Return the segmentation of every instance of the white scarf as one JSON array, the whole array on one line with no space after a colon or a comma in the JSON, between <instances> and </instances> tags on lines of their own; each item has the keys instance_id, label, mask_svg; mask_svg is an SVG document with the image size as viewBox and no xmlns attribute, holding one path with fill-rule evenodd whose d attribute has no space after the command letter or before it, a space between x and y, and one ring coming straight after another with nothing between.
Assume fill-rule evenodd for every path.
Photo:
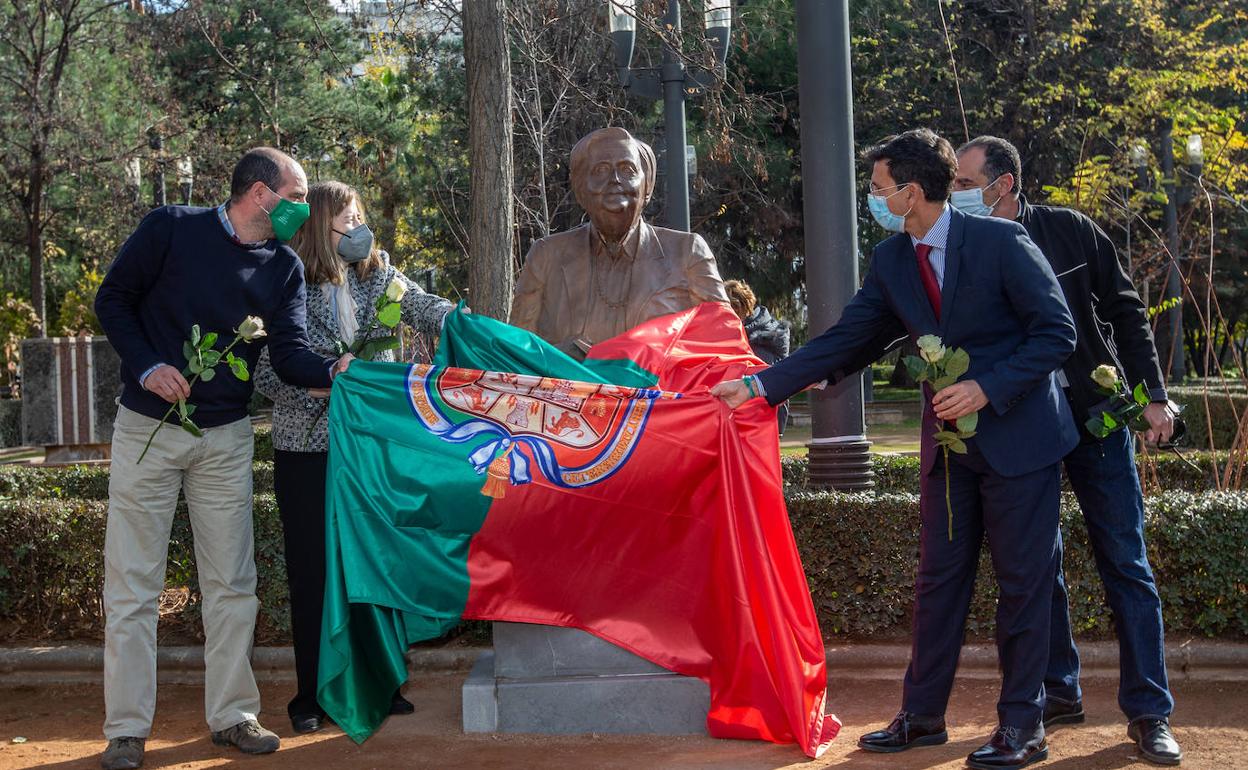
<instances>
[{"instance_id":1,"label":"white scarf","mask_svg":"<svg viewBox=\"0 0 1248 770\"><path fill-rule=\"evenodd\" d=\"M336 309L336 321L338 326L339 338L345 345L350 346L354 341L358 328L358 323L356 319L356 304L349 286L350 276L344 274L342 284L336 284L329 282L321 283L321 289L326 302Z\"/></svg>"}]
</instances>

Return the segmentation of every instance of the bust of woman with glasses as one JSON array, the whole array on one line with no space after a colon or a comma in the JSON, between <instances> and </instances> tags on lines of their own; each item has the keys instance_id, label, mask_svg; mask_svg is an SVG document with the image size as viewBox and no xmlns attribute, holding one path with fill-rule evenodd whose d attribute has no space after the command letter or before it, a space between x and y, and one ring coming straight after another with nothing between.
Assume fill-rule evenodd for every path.
<instances>
[{"instance_id":1,"label":"bust of woman with glasses","mask_svg":"<svg viewBox=\"0 0 1248 770\"><path fill-rule=\"evenodd\" d=\"M576 198L590 222L536 241L529 250L517 287L510 318L512 324L530 330L575 358L582 358L592 345L607 340L655 317L684 310L709 301L728 302L713 254L704 240L696 234L651 226L641 217L655 187L656 163L653 150L621 127L596 130L580 140L571 152L571 181Z\"/></svg>"}]
</instances>

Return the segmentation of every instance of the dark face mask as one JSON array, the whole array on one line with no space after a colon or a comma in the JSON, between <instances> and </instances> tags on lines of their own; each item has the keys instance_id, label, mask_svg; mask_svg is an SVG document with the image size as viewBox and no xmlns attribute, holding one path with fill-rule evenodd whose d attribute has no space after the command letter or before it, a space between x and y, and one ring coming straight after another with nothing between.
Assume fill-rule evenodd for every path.
<instances>
[{"instance_id":1,"label":"dark face mask","mask_svg":"<svg viewBox=\"0 0 1248 770\"><path fill-rule=\"evenodd\" d=\"M344 233L335 229L334 231L342 236L336 250L339 256L348 264L354 264L367 258L371 254L374 238L373 234L366 224L361 224Z\"/></svg>"}]
</instances>

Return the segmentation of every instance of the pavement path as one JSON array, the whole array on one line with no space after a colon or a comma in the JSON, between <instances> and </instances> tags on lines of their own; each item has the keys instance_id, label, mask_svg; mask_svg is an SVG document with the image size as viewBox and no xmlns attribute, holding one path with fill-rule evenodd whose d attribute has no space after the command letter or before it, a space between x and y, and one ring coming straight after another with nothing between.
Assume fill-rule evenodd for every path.
<instances>
[{"instance_id":1,"label":"pavement path","mask_svg":"<svg viewBox=\"0 0 1248 770\"><path fill-rule=\"evenodd\" d=\"M159 691L157 716L145 767L213 768L237 763L248 770L339 768L654 768L680 770L764 770L841 767L868 770L950 770L963 767L963 757L981 744L994 725L995 681L975 678L959 680L949 711L950 744L893 755L868 754L855 748L857 736L886 722L897 708L901 683L889 679L837 677L830 679L830 707L846 725L827 755L810 763L794 746L694 737L464 735L460 731L459 689L465 675L461 672L418 673L404 690L418 709L413 716L392 717L373 738L358 747L333 726L313 736L292 736L284 707L292 685L268 681L261 686L265 709L260 719L283 737L282 750L268 757L246 757L211 745L203 720L202 686L163 684ZM95 768L104 743L101 734L103 691L96 683L0 686L0 770L34 767L62 770ZM1176 684L1175 730L1186 751L1185 768L1248 768L1243 748L1248 739L1248 688L1242 682L1186 681ZM1116 705L1115 680L1098 678L1086 682L1087 724L1056 729L1050 736L1051 760L1038 766L1052 770L1122 770L1152 767L1137 758ZM11 743L19 735L27 741Z\"/></svg>"}]
</instances>

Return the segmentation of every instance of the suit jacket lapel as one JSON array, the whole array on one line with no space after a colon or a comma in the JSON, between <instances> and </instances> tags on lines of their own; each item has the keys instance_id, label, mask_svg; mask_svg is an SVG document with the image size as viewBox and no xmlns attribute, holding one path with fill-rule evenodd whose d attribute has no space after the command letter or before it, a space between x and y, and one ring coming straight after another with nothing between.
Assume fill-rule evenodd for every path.
<instances>
[{"instance_id":1,"label":"suit jacket lapel","mask_svg":"<svg viewBox=\"0 0 1248 770\"><path fill-rule=\"evenodd\" d=\"M955 210L950 211L951 216L945 251L945 264L941 297L942 310L939 327L942 338L946 335L950 318L953 313L954 301L958 285L961 257L961 245L964 233L965 215Z\"/></svg>"}]
</instances>

